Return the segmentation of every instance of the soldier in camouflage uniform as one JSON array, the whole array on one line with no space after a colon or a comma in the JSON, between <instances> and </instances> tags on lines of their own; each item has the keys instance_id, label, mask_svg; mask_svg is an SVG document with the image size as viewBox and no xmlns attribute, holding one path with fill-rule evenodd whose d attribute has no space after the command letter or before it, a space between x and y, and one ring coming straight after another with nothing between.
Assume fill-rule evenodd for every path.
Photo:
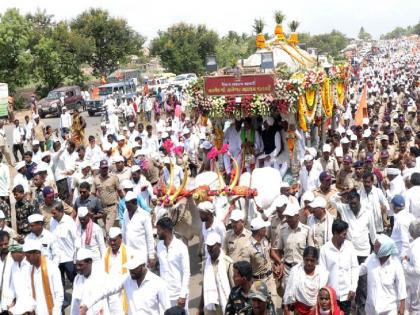
<instances>
[{"instance_id":1,"label":"soldier in camouflage uniform","mask_svg":"<svg viewBox=\"0 0 420 315\"><path fill-rule=\"evenodd\" d=\"M10 213L11 215L10 206L7 201L1 198L0 199L0 210L3 211L3 212L5 216L5 220L9 225L11 221Z\"/></svg>"},{"instance_id":2,"label":"soldier in camouflage uniform","mask_svg":"<svg viewBox=\"0 0 420 315\"><path fill-rule=\"evenodd\" d=\"M36 209L34 205L30 201L26 199L24 189L22 185L18 185L13 188L13 193L16 200L16 206L15 204L16 213L16 217L17 233L21 235L26 235L31 232L27 217L35 213L39 213L39 209Z\"/></svg>"}]
</instances>

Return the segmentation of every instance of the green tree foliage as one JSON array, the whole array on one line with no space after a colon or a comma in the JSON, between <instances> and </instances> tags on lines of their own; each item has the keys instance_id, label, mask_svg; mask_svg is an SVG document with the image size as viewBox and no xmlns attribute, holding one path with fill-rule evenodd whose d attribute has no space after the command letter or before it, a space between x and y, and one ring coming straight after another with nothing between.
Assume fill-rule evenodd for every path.
<instances>
[{"instance_id":1,"label":"green tree foliage","mask_svg":"<svg viewBox=\"0 0 420 315\"><path fill-rule=\"evenodd\" d=\"M195 26L190 24L183 23L179 23L169 27L166 31L160 31L157 37L151 41L151 54L155 56L159 56L164 66L167 70L178 74L191 72L199 74L203 74L205 70L205 59L207 55L216 53L216 47L219 41L219 37L217 33L202 25Z\"/></svg>"},{"instance_id":2,"label":"green tree foliage","mask_svg":"<svg viewBox=\"0 0 420 315\"><path fill-rule=\"evenodd\" d=\"M93 46L90 40L74 32L71 32L69 26L64 22L60 22L53 28L47 30L44 35L33 48L34 64L34 72L35 76L40 82L39 88L40 94L45 94L50 90L57 87L66 79L79 83L83 83L83 76L81 70L81 65L88 61L93 52Z\"/></svg>"},{"instance_id":3,"label":"green tree foliage","mask_svg":"<svg viewBox=\"0 0 420 315\"><path fill-rule=\"evenodd\" d=\"M245 32L241 35L233 31L229 31L227 35L221 38L216 46L216 54L217 60L219 67L232 67L237 65L238 60L246 58L250 55L255 51L255 37L246 35Z\"/></svg>"},{"instance_id":4,"label":"green tree foliage","mask_svg":"<svg viewBox=\"0 0 420 315\"><path fill-rule=\"evenodd\" d=\"M306 48L312 47L317 49L318 53L332 56L333 58L337 58L339 55L341 50L347 46L349 42L348 38L342 33L336 30L334 30L329 33L316 35L312 36L306 33L302 34L299 34L299 41L302 43L306 43Z\"/></svg>"},{"instance_id":5,"label":"green tree foliage","mask_svg":"<svg viewBox=\"0 0 420 315\"><path fill-rule=\"evenodd\" d=\"M95 9L91 8L80 15L71 23L71 29L80 35L90 39L93 44L94 53L89 56L89 64L92 66L94 75L101 76L106 76L118 68L119 64L126 63L130 55L141 55L141 49L146 39L127 25L127 21L123 19L111 17L107 11L100 9Z\"/></svg>"},{"instance_id":6,"label":"green tree foliage","mask_svg":"<svg viewBox=\"0 0 420 315\"><path fill-rule=\"evenodd\" d=\"M369 34L369 33L365 31L364 27L362 26L359 31L358 36L359 39L361 40L368 41L366 40L371 40L372 38L371 34Z\"/></svg>"},{"instance_id":7,"label":"green tree foliage","mask_svg":"<svg viewBox=\"0 0 420 315\"><path fill-rule=\"evenodd\" d=\"M31 64L32 60L29 48L29 42L31 30L31 24L21 15L17 9L8 9L0 18L0 82L8 83L10 93L13 94L17 88L29 82Z\"/></svg>"},{"instance_id":8,"label":"green tree foliage","mask_svg":"<svg viewBox=\"0 0 420 315\"><path fill-rule=\"evenodd\" d=\"M394 39L399 38L403 36L408 36L412 34L416 34L420 36L420 22L413 26L409 26L406 28L400 27L396 27L395 29L388 33L381 36L381 39Z\"/></svg>"}]
</instances>

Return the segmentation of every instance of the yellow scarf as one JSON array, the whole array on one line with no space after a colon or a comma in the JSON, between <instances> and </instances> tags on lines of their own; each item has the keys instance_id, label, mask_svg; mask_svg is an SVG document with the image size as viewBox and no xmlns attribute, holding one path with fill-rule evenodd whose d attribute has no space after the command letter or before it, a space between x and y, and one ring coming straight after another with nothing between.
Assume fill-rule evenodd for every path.
<instances>
[{"instance_id":1,"label":"yellow scarf","mask_svg":"<svg viewBox=\"0 0 420 315\"><path fill-rule=\"evenodd\" d=\"M52 315L54 306L52 294L50 286L48 273L47 266L47 262L45 256L41 256L41 264L40 269L41 267L42 284L47 306L49 315ZM35 267L33 265L31 274L31 278L32 294L35 301L36 299L36 294L34 280L34 271Z\"/></svg>"},{"instance_id":2,"label":"yellow scarf","mask_svg":"<svg viewBox=\"0 0 420 315\"><path fill-rule=\"evenodd\" d=\"M127 269L123 267L127 261L126 247L122 242L121 245L121 252L122 268L121 272L123 274L127 273ZM122 291L122 301L124 314L128 314L128 303L126 293L124 288ZM105 272L109 274L109 261L112 250L109 246L105 255Z\"/></svg>"}]
</instances>

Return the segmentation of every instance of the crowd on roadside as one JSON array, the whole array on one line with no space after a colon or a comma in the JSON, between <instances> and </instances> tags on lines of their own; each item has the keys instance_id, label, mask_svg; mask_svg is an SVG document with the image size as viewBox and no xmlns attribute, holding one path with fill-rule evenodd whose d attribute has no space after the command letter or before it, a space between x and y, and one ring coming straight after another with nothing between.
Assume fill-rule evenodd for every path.
<instances>
[{"instance_id":1,"label":"crowd on roadside","mask_svg":"<svg viewBox=\"0 0 420 315\"><path fill-rule=\"evenodd\" d=\"M185 185L186 180L203 173L220 171L228 184L232 179L233 157L243 172L269 166L283 178L280 190L268 210L257 209L249 216L242 208L229 209L229 220L225 221L217 216L215 204L210 201L198 202L197 207L202 224L201 231L203 249L202 286L198 313L207 315L340 314L420 314L420 80L419 59L415 41L381 41L377 52L358 57L362 62L352 76L344 108L337 110L334 120L324 139L315 133L295 132L299 168L296 181L291 182L287 135L293 128L292 121L278 117L260 117L226 122L221 126L223 137L215 130L218 123L186 110L186 97L181 89L160 91L150 98L146 93L136 98L108 97L105 103L106 121L101 122L99 136L87 134L87 123L77 110L70 114L64 106L60 118L60 129L55 131L35 113L23 121L15 120L12 133L8 134L0 121L0 308L3 313L20 314L59 315L70 305L70 314L185 314L189 312L190 291L190 249L174 232L179 220L170 216L158 217L157 206ZM356 113L366 88L368 114L359 125L356 120ZM213 148L220 149L225 145L221 159L211 157ZM8 148L8 138L12 138L12 147Z\"/></svg>"}]
</instances>

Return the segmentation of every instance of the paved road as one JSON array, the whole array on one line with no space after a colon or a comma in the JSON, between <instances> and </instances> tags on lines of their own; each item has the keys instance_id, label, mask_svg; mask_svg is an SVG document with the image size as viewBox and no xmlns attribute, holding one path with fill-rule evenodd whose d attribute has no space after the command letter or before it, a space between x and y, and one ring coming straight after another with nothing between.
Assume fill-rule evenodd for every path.
<instances>
[{"instance_id":1,"label":"paved road","mask_svg":"<svg viewBox=\"0 0 420 315\"><path fill-rule=\"evenodd\" d=\"M190 315L196 314L201 296L201 283L202 279L201 272L201 262L197 254L198 252L198 238L194 238L189 244L190 262L191 273L190 286L189 309ZM87 125L86 132L86 136L92 135L99 136L100 132L100 127L101 117L99 116L89 117L87 113L83 111L82 116L86 121ZM14 125L12 124L5 126L9 145L9 150L12 157L12 161L14 161L11 150L12 146L12 132ZM45 125L50 125L54 129L59 128L59 119L54 117L55 118L46 118L42 119ZM65 313L68 315L71 308L67 308ZM20 120L22 125L24 121L22 117ZM71 292L71 288L68 288L67 293ZM14 168L11 169L14 175Z\"/></svg>"}]
</instances>

